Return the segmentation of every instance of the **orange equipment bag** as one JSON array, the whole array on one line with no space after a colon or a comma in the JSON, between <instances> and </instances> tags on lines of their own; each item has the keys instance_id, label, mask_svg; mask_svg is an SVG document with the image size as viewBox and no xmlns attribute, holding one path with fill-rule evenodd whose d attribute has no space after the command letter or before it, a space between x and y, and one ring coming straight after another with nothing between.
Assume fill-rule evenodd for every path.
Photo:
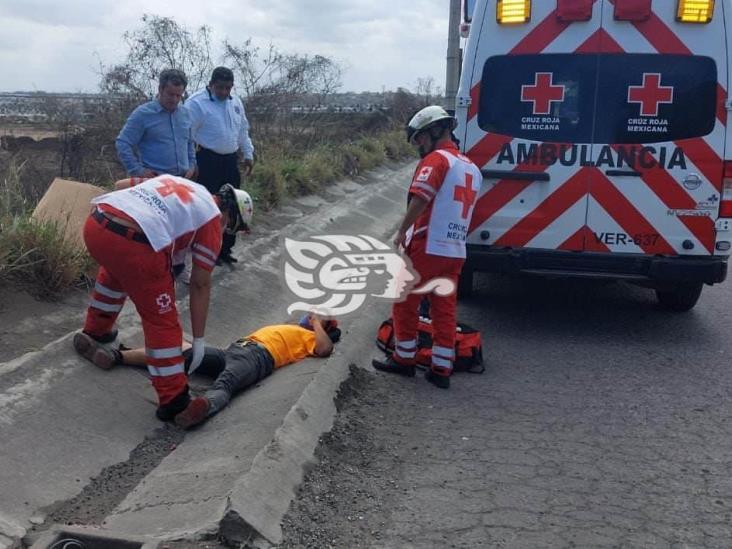
<instances>
[{"instance_id":1,"label":"orange equipment bag","mask_svg":"<svg viewBox=\"0 0 732 549\"><path fill-rule=\"evenodd\" d=\"M456 329L454 371L463 371L473 373L483 373L485 369L483 362L481 335L479 331L465 324L458 322ZM429 367L431 363L432 345L432 326L431 321L428 317L419 316L416 361L419 366ZM394 351L394 335L393 320L390 318L382 322L378 330L376 339L377 347L390 356Z\"/></svg>"}]
</instances>

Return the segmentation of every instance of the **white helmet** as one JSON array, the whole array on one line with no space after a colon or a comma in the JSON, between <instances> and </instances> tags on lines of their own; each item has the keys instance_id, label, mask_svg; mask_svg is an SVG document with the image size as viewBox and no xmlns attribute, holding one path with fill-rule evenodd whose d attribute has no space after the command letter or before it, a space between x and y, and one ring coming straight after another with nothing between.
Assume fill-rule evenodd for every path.
<instances>
[{"instance_id":1,"label":"white helmet","mask_svg":"<svg viewBox=\"0 0 732 549\"><path fill-rule=\"evenodd\" d=\"M408 142L414 144L414 138L418 133L442 122L443 126L452 130L456 127L456 122L455 118L448 114L444 108L438 105L432 105L424 108L419 111L412 117L407 126L406 132Z\"/></svg>"},{"instance_id":2,"label":"white helmet","mask_svg":"<svg viewBox=\"0 0 732 549\"><path fill-rule=\"evenodd\" d=\"M221 205L222 209L230 212L230 220L225 230L229 234L234 234L238 231L244 230L248 230L253 214L253 202L251 196L246 191L234 188L231 184L225 184L219 190L217 194L221 197L222 202Z\"/></svg>"},{"instance_id":3,"label":"white helmet","mask_svg":"<svg viewBox=\"0 0 732 549\"><path fill-rule=\"evenodd\" d=\"M246 191L239 189L234 189L234 192L241 220L244 224L248 225L251 221L253 214L253 202L251 196Z\"/></svg>"}]
</instances>

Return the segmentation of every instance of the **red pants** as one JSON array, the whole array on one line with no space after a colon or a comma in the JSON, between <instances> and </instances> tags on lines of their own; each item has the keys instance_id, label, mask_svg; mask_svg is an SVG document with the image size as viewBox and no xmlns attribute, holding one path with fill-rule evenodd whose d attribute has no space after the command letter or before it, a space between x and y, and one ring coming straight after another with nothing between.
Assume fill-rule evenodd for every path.
<instances>
[{"instance_id":1,"label":"red pants","mask_svg":"<svg viewBox=\"0 0 732 549\"><path fill-rule=\"evenodd\" d=\"M427 294L430 304L430 313L433 331L432 363L431 368L434 373L445 376L451 375L453 366L456 325L456 313L457 291L448 296L440 296L436 294ZM411 293L404 301L394 303L392 313L396 338L394 360L404 364L414 364L417 346L417 331L419 316L418 307L424 295ZM464 262L463 259L429 255L425 252L426 238L418 238L410 243L407 253L415 269L421 277L420 285L438 277L451 279L457 288L457 281Z\"/></svg>"},{"instance_id":2,"label":"red pants","mask_svg":"<svg viewBox=\"0 0 732 549\"><path fill-rule=\"evenodd\" d=\"M90 217L85 224L83 235L89 253L100 265L87 313L84 331L94 336L99 336L111 331L127 297L134 303L142 321L148 369L161 407L188 389L181 348L182 334L175 303L175 288L171 270L170 254L165 251L155 252L150 245L134 241L103 228L97 221Z\"/></svg>"}]
</instances>

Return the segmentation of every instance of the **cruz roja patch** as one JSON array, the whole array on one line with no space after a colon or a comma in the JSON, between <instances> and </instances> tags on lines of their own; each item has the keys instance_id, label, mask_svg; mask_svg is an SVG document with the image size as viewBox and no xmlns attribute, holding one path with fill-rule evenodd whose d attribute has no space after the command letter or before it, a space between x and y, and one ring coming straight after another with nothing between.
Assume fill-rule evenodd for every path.
<instances>
[{"instance_id":1,"label":"cruz roja patch","mask_svg":"<svg viewBox=\"0 0 732 549\"><path fill-rule=\"evenodd\" d=\"M684 151L681 147L624 145L604 145L600 148L596 161L592 160L592 146L588 144L560 144L544 143L540 144L516 143L506 143L502 148L497 159L497 164L551 166L558 162L564 166L580 166L616 168L645 169L659 167L669 170L675 168L687 169Z\"/></svg>"}]
</instances>

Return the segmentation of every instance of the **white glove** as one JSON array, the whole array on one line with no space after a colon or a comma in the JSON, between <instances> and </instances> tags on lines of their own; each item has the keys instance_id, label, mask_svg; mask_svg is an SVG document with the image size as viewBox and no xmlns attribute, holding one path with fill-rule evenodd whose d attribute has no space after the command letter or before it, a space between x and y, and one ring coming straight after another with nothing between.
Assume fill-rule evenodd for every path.
<instances>
[{"instance_id":1,"label":"white glove","mask_svg":"<svg viewBox=\"0 0 732 549\"><path fill-rule=\"evenodd\" d=\"M188 376L189 375L193 374L196 369L200 366L204 357L205 349L205 341L203 337L199 338L194 338L192 344L192 357L188 372Z\"/></svg>"}]
</instances>

